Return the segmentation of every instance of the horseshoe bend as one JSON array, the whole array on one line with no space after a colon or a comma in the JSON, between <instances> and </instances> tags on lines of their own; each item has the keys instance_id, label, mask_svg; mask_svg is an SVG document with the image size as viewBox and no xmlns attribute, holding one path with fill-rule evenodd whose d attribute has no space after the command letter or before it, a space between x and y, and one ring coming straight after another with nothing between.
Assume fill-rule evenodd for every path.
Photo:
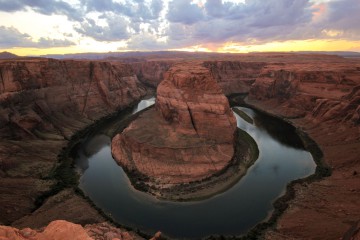
<instances>
[{"instance_id":1,"label":"horseshoe bend","mask_svg":"<svg viewBox=\"0 0 360 240\"><path fill-rule=\"evenodd\" d=\"M117 162L129 171L136 171L150 178L154 189L154 184L160 190L166 186L171 186L198 181L208 178L225 169L233 158L236 133L236 121L225 96L208 69L197 62L174 64L164 75L164 79L157 88L156 103L155 107L143 113L122 132L114 137L112 144L112 153ZM179 197L183 199L187 195L183 193ZM166 187L168 192L170 187Z\"/></svg>"},{"instance_id":2,"label":"horseshoe bend","mask_svg":"<svg viewBox=\"0 0 360 240\"><path fill-rule=\"evenodd\" d=\"M317 165L315 174L289 184L274 200L278 199L268 217L245 236L263 239L357 239L359 235L360 210L358 206L360 187L359 151L360 143L360 62L358 58L346 58L334 55L284 53L216 54L159 52L114 58L98 60L61 60L42 58L23 58L7 54L0 62L0 236L16 239L126 239L161 238L160 229L152 229L150 234L138 233L113 222L113 215L97 206L95 201L78 187L83 173L76 168L77 148L83 144L90 144L85 156L100 152L101 147L91 142L91 136L99 131L104 139L111 139L111 152L118 165L126 171L134 188L147 192L145 197L179 201L204 199L227 190L242 177L246 177L246 171L254 162L244 165L249 156L248 140L237 127L239 116L249 121L248 128L259 127L262 132L265 128L270 135L279 135L279 140L287 144L291 139L281 139L283 128L275 128L272 118L285 120L300 135L302 143L311 153ZM133 106L147 95L156 96L156 105L129 117ZM263 122L242 109L232 110L232 105L249 107L268 116ZM288 171L280 165L273 171ZM127 209L133 213L137 209ZM120 117L124 122L116 121Z\"/></svg>"}]
</instances>

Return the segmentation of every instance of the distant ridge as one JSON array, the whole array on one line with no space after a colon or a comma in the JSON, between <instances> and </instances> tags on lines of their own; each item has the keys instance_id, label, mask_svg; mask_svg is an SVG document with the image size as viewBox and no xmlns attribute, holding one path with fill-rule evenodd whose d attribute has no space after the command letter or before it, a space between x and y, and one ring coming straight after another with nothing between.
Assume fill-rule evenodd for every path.
<instances>
[{"instance_id":1,"label":"distant ridge","mask_svg":"<svg viewBox=\"0 0 360 240\"><path fill-rule=\"evenodd\" d=\"M293 53L308 54L320 54L335 55L347 58L353 57L360 58L360 54L359 52L347 51L298 51L300 52L295 52Z\"/></svg>"},{"instance_id":2,"label":"distant ridge","mask_svg":"<svg viewBox=\"0 0 360 240\"><path fill-rule=\"evenodd\" d=\"M18 56L9 52L3 51L5 52L0 52L0 59L11 59L18 58Z\"/></svg>"},{"instance_id":3,"label":"distant ridge","mask_svg":"<svg viewBox=\"0 0 360 240\"><path fill-rule=\"evenodd\" d=\"M217 57L223 55L233 55L235 56L239 54L233 53L228 53L206 52L197 52L175 51L151 51L147 52L135 51L130 52L115 52L93 53L89 52L89 53L60 54L50 54L38 56L40 57L60 59L91 59L96 60L101 59L114 60L124 58L131 58L158 57L163 58L176 57L174 58L183 57ZM288 53L299 54L319 54L334 55L342 57L349 58L353 57L356 58L360 58L360 52L342 51L294 51L292 52L251 52L248 54L284 54ZM245 55L247 54L241 53Z\"/></svg>"},{"instance_id":4,"label":"distant ridge","mask_svg":"<svg viewBox=\"0 0 360 240\"><path fill-rule=\"evenodd\" d=\"M85 53L63 54L53 54L41 55L40 57L60 59L95 59L93 60L101 59L105 59L128 58L134 58L155 57L161 57L159 58L168 57L182 57L197 56L201 57L206 56L219 56L225 53L207 52L197 52L175 51L148 51L150 52L144 51L145 52L137 51L132 51L130 52L114 52L94 53L88 52L90 53Z\"/></svg>"}]
</instances>

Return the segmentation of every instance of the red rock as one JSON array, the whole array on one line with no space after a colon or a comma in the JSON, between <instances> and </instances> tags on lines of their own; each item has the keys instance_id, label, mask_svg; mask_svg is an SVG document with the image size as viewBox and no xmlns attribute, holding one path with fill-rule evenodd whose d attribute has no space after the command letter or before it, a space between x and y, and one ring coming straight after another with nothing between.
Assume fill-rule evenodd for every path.
<instances>
[{"instance_id":1,"label":"red rock","mask_svg":"<svg viewBox=\"0 0 360 240\"><path fill-rule=\"evenodd\" d=\"M97 120L138 101L146 92L129 65L115 62L68 60L38 59L16 59L12 60L0 60L0 153L1 157L0 164L0 188L2 197L0 199L0 223L9 224L33 212L36 207L35 200L49 190L49 186L56 183L48 180L44 180L44 176L48 176L58 160L57 156L70 138L78 131L88 126ZM14 207L18 207L20 211L13 211ZM60 214L67 215L62 210Z\"/></svg>"},{"instance_id":2,"label":"red rock","mask_svg":"<svg viewBox=\"0 0 360 240\"><path fill-rule=\"evenodd\" d=\"M91 240L91 239L87 234L85 230L80 226L82 225L75 224L61 220L57 220L50 223L45 229L45 230L37 235L38 240L47 240L51 239L56 240L70 239L75 240Z\"/></svg>"},{"instance_id":3,"label":"red rock","mask_svg":"<svg viewBox=\"0 0 360 240\"><path fill-rule=\"evenodd\" d=\"M75 61L69 60L61 61L49 59L41 59L39 60L12 60L0 62L0 103L4 106L0 111L0 132L3 137L35 137L38 132L55 132L60 130L62 135L69 137L75 129L79 129L78 124L85 126L84 119L92 121L98 119L130 104L142 97L145 93L136 76L132 71L129 65L124 64L94 61ZM5 132L9 130L8 125L12 125L11 132Z\"/></svg>"},{"instance_id":4,"label":"red rock","mask_svg":"<svg viewBox=\"0 0 360 240\"><path fill-rule=\"evenodd\" d=\"M233 145L236 126L236 121L225 96L208 70L200 65L191 63L174 65L165 75L165 80L158 86L156 102L156 108L144 113L120 134L116 135L112 142L112 153L117 162L129 170L135 170L140 173L151 178L152 182L160 185L165 183L176 184L190 182L203 179L212 175L226 167L234 153Z\"/></svg>"},{"instance_id":5,"label":"red rock","mask_svg":"<svg viewBox=\"0 0 360 240\"><path fill-rule=\"evenodd\" d=\"M67 239L76 240L93 240L87 234L85 230L79 225L75 224L65 221L61 220L57 220L52 222L42 231L37 232L28 228L27 229L19 230L15 228L4 226L0 226L0 239L3 240L51 240L63 240Z\"/></svg>"}]
</instances>

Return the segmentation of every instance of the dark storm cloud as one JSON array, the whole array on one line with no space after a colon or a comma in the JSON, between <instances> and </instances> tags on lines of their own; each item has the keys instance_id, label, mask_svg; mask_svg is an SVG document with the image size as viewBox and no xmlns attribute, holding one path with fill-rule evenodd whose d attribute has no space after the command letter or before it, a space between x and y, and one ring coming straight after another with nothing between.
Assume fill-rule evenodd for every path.
<instances>
[{"instance_id":1,"label":"dark storm cloud","mask_svg":"<svg viewBox=\"0 0 360 240\"><path fill-rule=\"evenodd\" d=\"M0 0L0 11L12 12L25 10L28 8L32 9L35 11L45 15L50 15L54 14L63 15L67 16L69 19L79 21L81 20L81 16L78 11L69 4L63 1L49 0Z\"/></svg>"},{"instance_id":2,"label":"dark storm cloud","mask_svg":"<svg viewBox=\"0 0 360 240\"><path fill-rule=\"evenodd\" d=\"M0 26L0 48L24 47L26 47L47 48L52 47L64 47L68 46L75 45L75 43L68 40L56 39L44 38L40 38L39 41L34 41L31 37L30 35L22 33L15 28L13 27L8 27Z\"/></svg>"}]
</instances>

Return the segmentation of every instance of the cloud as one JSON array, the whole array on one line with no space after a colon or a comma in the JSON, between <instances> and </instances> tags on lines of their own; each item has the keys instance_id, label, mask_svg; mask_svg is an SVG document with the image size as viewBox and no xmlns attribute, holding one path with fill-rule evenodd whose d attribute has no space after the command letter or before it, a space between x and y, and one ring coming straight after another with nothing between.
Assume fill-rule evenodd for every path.
<instances>
[{"instance_id":1,"label":"cloud","mask_svg":"<svg viewBox=\"0 0 360 240\"><path fill-rule=\"evenodd\" d=\"M46 15L65 15L72 23L74 27L73 38L77 36L76 32L82 36L92 38L97 41L107 42L127 40L129 49L154 50L186 47L196 45L217 46L227 42L237 42L259 44L274 41L314 39L341 39L356 40L360 39L360 29L358 25L360 21L360 5L357 0L339 0L323 1L303 0L247 0L243 1L205 0L200 1L184 0L77 0L78 4L71 4L71 0L0 0L0 11L10 12L31 10ZM34 41L28 34L20 33L17 29L9 27L2 27L0 39L2 45L37 46L65 46L74 44L68 40L57 40L45 38ZM44 33L49 31L44 28ZM65 35L64 39L70 37Z\"/></svg>"},{"instance_id":2,"label":"cloud","mask_svg":"<svg viewBox=\"0 0 360 240\"><path fill-rule=\"evenodd\" d=\"M269 0L265 1L259 0L248 0L243 3L224 2L220 0L208 0L203 7L192 4L188 1L174 1L169 3L169 8L168 19L171 23L168 32L170 41L174 45L176 41L180 45L187 44L192 41L194 44L209 43L216 43L228 41L239 41L244 42L256 39L258 42L277 39L282 39L284 40L299 37L303 37L301 32L296 32L296 29L311 23L313 10L312 5L309 0Z\"/></svg>"},{"instance_id":3,"label":"cloud","mask_svg":"<svg viewBox=\"0 0 360 240\"><path fill-rule=\"evenodd\" d=\"M87 13L92 11L97 12L111 12L114 14L125 16L131 18L136 21L147 21L157 19L159 15L163 8L163 1L160 0L142 1L137 0L133 1L116 2L112 0L105 0L101 1L95 0L81 0L81 3Z\"/></svg>"},{"instance_id":4,"label":"cloud","mask_svg":"<svg viewBox=\"0 0 360 240\"><path fill-rule=\"evenodd\" d=\"M4 48L25 47L41 48L60 47L65 47L73 45L75 45L75 43L68 40L56 39L45 38L41 38L37 41L34 41L29 34L19 32L16 28L12 27L8 27L0 26L0 48Z\"/></svg>"},{"instance_id":5,"label":"cloud","mask_svg":"<svg viewBox=\"0 0 360 240\"><path fill-rule=\"evenodd\" d=\"M123 17L119 16L113 16L106 18L107 26L102 26L97 24L95 20L88 18L87 17L86 21L81 23L80 27L75 27L76 31L84 35L92 38L98 41L118 41L128 39L130 36L128 30L128 23Z\"/></svg>"},{"instance_id":6,"label":"cloud","mask_svg":"<svg viewBox=\"0 0 360 240\"><path fill-rule=\"evenodd\" d=\"M30 36L31 35L20 33L16 28L12 27L9 27L9 28L2 26L0 26L0 33L1 31L0 38L0 47L5 48L9 47L24 46L24 45L27 46L30 44L32 44L32 40Z\"/></svg>"},{"instance_id":7,"label":"cloud","mask_svg":"<svg viewBox=\"0 0 360 240\"><path fill-rule=\"evenodd\" d=\"M168 6L169 10L168 11L167 18L170 22L188 24L193 24L202 20L204 16L203 17L203 12L201 8L198 5L191 3L191 0L184 0L178 1L172 0L174 1L169 2Z\"/></svg>"},{"instance_id":8,"label":"cloud","mask_svg":"<svg viewBox=\"0 0 360 240\"><path fill-rule=\"evenodd\" d=\"M66 40L60 39L58 39L44 38L43 37L39 39L38 42L35 43L36 46L40 48L44 48L61 47L66 47L75 45L75 43L69 40L65 39Z\"/></svg>"},{"instance_id":9,"label":"cloud","mask_svg":"<svg viewBox=\"0 0 360 240\"><path fill-rule=\"evenodd\" d=\"M81 0L86 12L101 13L98 17L88 17L75 28L76 31L84 36L90 37L98 41L115 41L126 40L133 35L148 31L157 32L160 24L159 16L164 6L163 1L159 0L144 1L140 0L130 1L126 1L121 3L110 0L101 1L89 0Z\"/></svg>"},{"instance_id":10,"label":"cloud","mask_svg":"<svg viewBox=\"0 0 360 240\"><path fill-rule=\"evenodd\" d=\"M137 50L141 51L146 50L144 51L155 50L162 50L167 48L167 44L163 41L159 41L158 37L156 35L149 33L142 33L134 36L130 39L127 45L127 49ZM123 48L119 48L118 50L124 50Z\"/></svg>"},{"instance_id":11,"label":"cloud","mask_svg":"<svg viewBox=\"0 0 360 240\"><path fill-rule=\"evenodd\" d=\"M326 9L321 21L318 24L319 27L323 28L323 32L332 33L338 32L342 34L327 34L327 36L331 36L331 35L335 38L340 37L355 40L360 40L360 30L359 26L360 20L360 4L358 0L348 0L346 1L332 1L326 4Z\"/></svg>"},{"instance_id":12,"label":"cloud","mask_svg":"<svg viewBox=\"0 0 360 240\"><path fill-rule=\"evenodd\" d=\"M36 12L46 15L52 15L54 14L67 16L70 20L74 20L79 21L82 19L80 12L69 4L63 1L59 0L10 0L12 1L6 0L0 0L0 11L11 12L20 11L24 11L28 8L32 9Z\"/></svg>"},{"instance_id":13,"label":"cloud","mask_svg":"<svg viewBox=\"0 0 360 240\"><path fill-rule=\"evenodd\" d=\"M0 10L2 11L9 12L13 12L23 10L25 9L25 5L24 5L23 1L14 0L12 1L4 0L0 0Z\"/></svg>"}]
</instances>

